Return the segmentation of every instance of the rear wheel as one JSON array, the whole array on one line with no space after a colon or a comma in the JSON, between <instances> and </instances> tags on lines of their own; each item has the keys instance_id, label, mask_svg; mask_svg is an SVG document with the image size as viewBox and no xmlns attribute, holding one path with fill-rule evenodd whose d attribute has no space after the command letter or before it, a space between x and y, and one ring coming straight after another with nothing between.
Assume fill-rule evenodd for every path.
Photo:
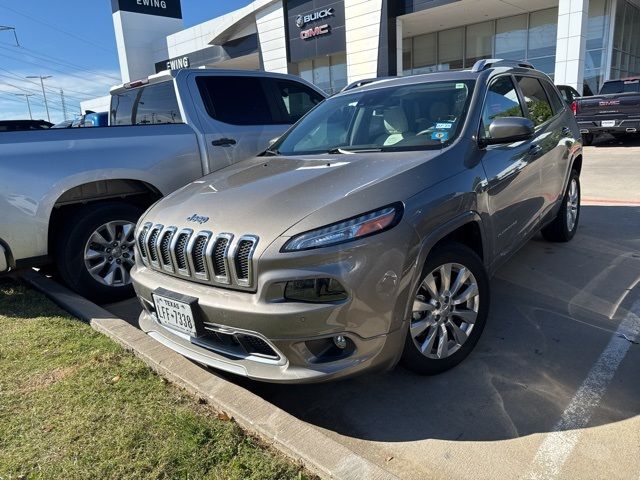
<instances>
[{"instance_id":1,"label":"rear wheel","mask_svg":"<svg viewBox=\"0 0 640 480\"><path fill-rule=\"evenodd\" d=\"M462 361L473 349L477 343L485 326L489 308L489 281L483 263L474 252L465 246L453 243L439 248L428 257L424 267L420 284L414 298L411 317L401 361L405 367L417 373L430 375L440 373L453 367Z\"/></svg>"},{"instance_id":2,"label":"rear wheel","mask_svg":"<svg viewBox=\"0 0 640 480\"><path fill-rule=\"evenodd\" d=\"M133 296L134 293L129 273L134 263L134 235L135 225L142 213L142 208L122 203L107 203L100 205L89 205L79 210L67 221L65 226L59 234L56 249L56 263L60 275L66 284L81 295L97 303L109 303Z\"/></svg>"},{"instance_id":3,"label":"rear wheel","mask_svg":"<svg viewBox=\"0 0 640 480\"><path fill-rule=\"evenodd\" d=\"M593 144L594 138L594 134L589 133L587 134L582 134L582 139L583 143L585 146L589 146Z\"/></svg>"},{"instance_id":4,"label":"rear wheel","mask_svg":"<svg viewBox=\"0 0 640 480\"><path fill-rule=\"evenodd\" d=\"M567 188L557 215L552 222L542 229L542 234L548 241L559 242L568 242L573 238L577 230L580 216L580 188L579 175L574 169L571 173Z\"/></svg>"}]
</instances>

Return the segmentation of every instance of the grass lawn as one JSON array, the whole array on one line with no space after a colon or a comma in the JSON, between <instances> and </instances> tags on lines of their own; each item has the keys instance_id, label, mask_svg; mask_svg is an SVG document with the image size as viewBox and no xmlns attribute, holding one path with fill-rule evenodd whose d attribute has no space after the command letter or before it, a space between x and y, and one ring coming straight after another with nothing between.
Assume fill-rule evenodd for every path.
<instances>
[{"instance_id":1,"label":"grass lawn","mask_svg":"<svg viewBox=\"0 0 640 480\"><path fill-rule=\"evenodd\" d=\"M40 294L14 282L0 281L0 480L32 478L86 479L298 479L307 477L300 467L247 435L232 421L223 421L208 407L160 378L141 361L83 323L71 317Z\"/></svg>"}]
</instances>

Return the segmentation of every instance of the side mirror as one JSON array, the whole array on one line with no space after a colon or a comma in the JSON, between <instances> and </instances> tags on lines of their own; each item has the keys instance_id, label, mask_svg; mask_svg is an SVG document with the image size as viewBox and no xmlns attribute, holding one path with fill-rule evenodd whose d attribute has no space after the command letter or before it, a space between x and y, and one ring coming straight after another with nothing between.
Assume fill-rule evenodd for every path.
<instances>
[{"instance_id":1,"label":"side mirror","mask_svg":"<svg viewBox=\"0 0 640 480\"><path fill-rule=\"evenodd\" d=\"M270 147L279 140L280 137L276 137L269 140L268 145Z\"/></svg>"},{"instance_id":2,"label":"side mirror","mask_svg":"<svg viewBox=\"0 0 640 480\"><path fill-rule=\"evenodd\" d=\"M489 138L484 139L484 144L497 144L510 143L530 139L534 133L534 123L529 119L521 117L505 117L503 118L498 118L492 121L489 127Z\"/></svg>"}]
</instances>

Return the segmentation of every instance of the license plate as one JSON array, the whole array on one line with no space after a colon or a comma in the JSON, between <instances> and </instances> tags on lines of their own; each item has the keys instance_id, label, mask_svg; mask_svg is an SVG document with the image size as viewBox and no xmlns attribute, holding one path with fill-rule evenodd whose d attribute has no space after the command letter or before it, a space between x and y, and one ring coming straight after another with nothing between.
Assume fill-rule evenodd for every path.
<instances>
[{"instance_id":1,"label":"license plate","mask_svg":"<svg viewBox=\"0 0 640 480\"><path fill-rule=\"evenodd\" d=\"M615 120L608 120L606 121L602 121L601 124L602 127L614 127L615 125Z\"/></svg>"},{"instance_id":2,"label":"license plate","mask_svg":"<svg viewBox=\"0 0 640 480\"><path fill-rule=\"evenodd\" d=\"M191 306L190 304L161 295L154 293L153 296L155 304L157 318L160 323L170 328L192 336L197 336L196 326Z\"/></svg>"}]
</instances>

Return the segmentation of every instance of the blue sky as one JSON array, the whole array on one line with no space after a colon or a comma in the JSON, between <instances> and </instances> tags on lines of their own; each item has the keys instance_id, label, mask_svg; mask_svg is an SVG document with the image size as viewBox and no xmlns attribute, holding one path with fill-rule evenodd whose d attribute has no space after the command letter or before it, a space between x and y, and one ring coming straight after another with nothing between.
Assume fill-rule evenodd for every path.
<instances>
[{"instance_id":1,"label":"blue sky","mask_svg":"<svg viewBox=\"0 0 640 480\"><path fill-rule=\"evenodd\" d=\"M62 0L54 1L32 0L0 0L0 26L15 26L20 46L16 46L12 31L0 31L0 119L17 118L28 118L26 99L13 94L18 93L34 93L30 98L34 118L46 118L42 96L38 81L23 79L28 75L52 75L51 79L45 81L51 116L54 122L62 120L62 103L59 90L64 88L68 112L79 112L79 100L107 94L109 86L119 82L119 70L114 37L110 0ZM182 0L182 5L185 27L197 24L249 4L249 0Z\"/></svg>"}]
</instances>

